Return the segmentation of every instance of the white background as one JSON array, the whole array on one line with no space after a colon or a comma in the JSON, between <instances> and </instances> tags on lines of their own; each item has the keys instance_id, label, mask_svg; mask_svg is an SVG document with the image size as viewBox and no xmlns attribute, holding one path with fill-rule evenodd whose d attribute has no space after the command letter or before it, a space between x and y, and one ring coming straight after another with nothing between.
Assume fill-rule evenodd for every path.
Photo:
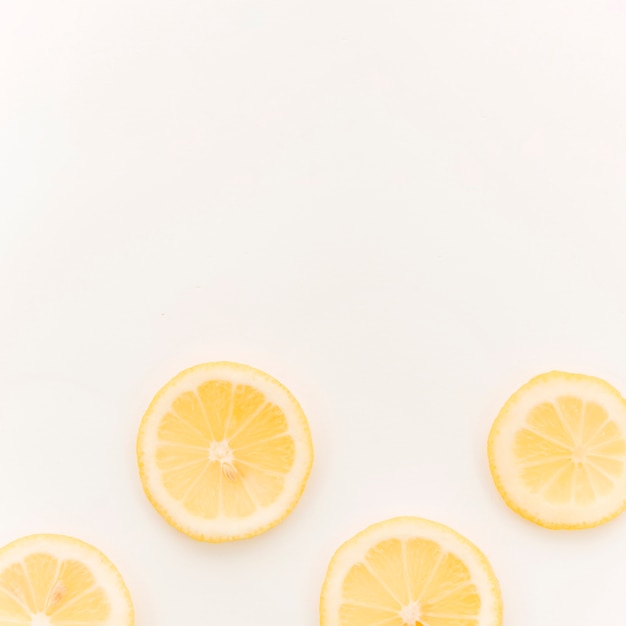
<instances>
[{"instance_id":1,"label":"white background","mask_svg":"<svg viewBox=\"0 0 626 626\"><path fill-rule=\"evenodd\" d=\"M74 534L99 546L118 564L134 597L138 625L316 626L318 597L328 560L339 543L372 522L403 513L446 522L476 542L490 558L503 587L506 626L626 624L626 515L596 530L557 534L534 526L507 510L492 484L484 451L490 423L509 394L533 375L554 368L598 374L626 392L626 5L620 0L320 0L314 1L0 0L0 545L32 531ZM316 449L315 467L301 503L283 524L257 539L227 545L199 544L173 530L154 512L142 493L133 453L137 425L154 392L179 370L195 363L223 359L242 361L268 371L291 388L309 416Z\"/></svg>"}]
</instances>

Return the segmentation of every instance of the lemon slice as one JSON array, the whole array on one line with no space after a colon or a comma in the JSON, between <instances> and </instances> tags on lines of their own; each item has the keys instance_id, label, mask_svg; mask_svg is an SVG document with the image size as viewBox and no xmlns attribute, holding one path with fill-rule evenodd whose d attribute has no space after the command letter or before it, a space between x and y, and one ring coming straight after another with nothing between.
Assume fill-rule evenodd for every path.
<instances>
[{"instance_id":1,"label":"lemon slice","mask_svg":"<svg viewBox=\"0 0 626 626\"><path fill-rule=\"evenodd\" d=\"M500 626L502 622L502 602L498 583L487 559L471 542L446 526L419 518L401 517L376 524L358 534L340 547L331 560L322 591L320 610L322 626Z\"/></svg>"},{"instance_id":2,"label":"lemon slice","mask_svg":"<svg viewBox=\"0 0 626 626\"><path fill-rule=\"evenodd\" d=\"M101 552L92 546L74 538L58 535L42 535L21 538L0 549L0 626L132 626L134 622L133 608L129 593L117 569Z\"/></svg>"},{"instance_id":3,"label":"lemon slice","mask_svg":"<svg viewBox=\"0 0 626 626\"><path fill-rule=\"evenodd\" d=\"M555 529L578 529L596 526L614 518L626 508L626 402L616 389L603 380L589 376L559 372L550 372L534 378L514 393L501 410L491 429L488 447L490 467L497 488L508 505L522 516L542 526Z\"/></svg>"},{"instance_id":4,"label":"lemon slice","mask_svg":"<svg viewBox=\"0 0 626 626\"><path fill-rule=\"evenodd\" d=\"M137 443L138 464L145 492L154 506L172 526L196 539L213 542L229 541L254 536L276 525L292 511L302 494L312 465L313 449L307 420L297 401L287 389L272 377L252 367L228 362L200 364L180 373L157 393L142 420Z\"/></svg>"}]
</instances>

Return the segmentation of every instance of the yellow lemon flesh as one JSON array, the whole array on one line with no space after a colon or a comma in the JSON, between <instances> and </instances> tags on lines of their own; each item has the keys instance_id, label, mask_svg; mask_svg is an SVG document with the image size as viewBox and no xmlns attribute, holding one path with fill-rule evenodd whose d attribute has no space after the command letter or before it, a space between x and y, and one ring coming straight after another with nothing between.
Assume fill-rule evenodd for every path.
<instances>
[{"instance_id":1,"label":"yellow lemon flesh","mask_svg":"<svg viewBox=\"0 0 626 626\"><path fill-rule=\"evenodd\" d=\"M0 626L134 626L134 617L132 603L127 589L117 569L102 553L92 546L74 538L58 535L33 535L17 540L0 549Z\"/></svg>"},{"instance_id":2,"label":"yellow lemon flesh","mask_svg":"<svg viewBox=\"0 0 626 626\"><path fill-rule=\"evenodd\" d=\"M145 492L154 506L170 524L195 539L213 542L229 541L254 536L276 525L288 515L297 503L304 489L313 462L313 448L307 420L296 399L282 384L260 370L236 363L220 362L197 365L180 373L157 393L142 420L137 443L138 464Z\"/></svg>"},{"instance_id":3,"label":"yellow lemon flesh","mask_svg":"<svg viewBox=\"0 0 626 626\"><path fill-rule=\"evenodd\" d=\"M534 378L514 393L501 410L491 429L488 447L490 467L497 488L508 505L522 516L542 526L554 529L578 529L596 526L614 518L626 508L626 402L616 389L601 379L584 375L559 372L550 372Z\"/></svg>"},{"instance_id":4,"label":"yellow lemon flesh","mask_svg":"<svg viewBox=\"0 0 626 626\"><path fill-rule=\"evenodd\" d=\"M401 517L373 525L351 539L340 547L331 560L323 587L320 606L321 626L500 626L502 622L502 605L499 586L488 561L475 545L448 527L421 518Z\"/></svg>"}]
</instances>

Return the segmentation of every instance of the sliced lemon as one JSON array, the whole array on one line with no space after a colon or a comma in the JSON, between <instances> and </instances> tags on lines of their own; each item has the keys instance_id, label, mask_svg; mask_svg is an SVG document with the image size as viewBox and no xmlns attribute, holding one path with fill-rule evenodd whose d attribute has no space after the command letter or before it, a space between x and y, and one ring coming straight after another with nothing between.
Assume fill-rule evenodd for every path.
<instances>
[{"instance_id":1,"label":"sliced lemon","mask_svg":"<svg viewBox=\"0 0 626 626\"><path fill-rule=\"evenodd\" d=\"M320 608L321 626L500 626L502 622L502 604L498 582L486 557L468 540L446 526L420 518L400 517L376 524L358 534L340 547L331 560L323 587Z\"/></svg>"},{"instance_id":2,"label":"sliced lemon","mask_svg":"<svg viewBox=\"0 0 626 626\"><path fill-rule=\"evenodd\" d=\"M180 373L157 393L142 420L137 445L139 469L145 492L154 506L172 526L196 539L212 542L228 541L254 536L276 525L290 513L300 499L312 466L313 448L307 420L296 399L282 384L260 370L236 363L219 362L198 365Z\"/></svg>"},{"instance_id":3,"label":"sliced lemon","mask_svg":"<svg viewBox=\"0 0 626 626\"><path fill-rule=\"evenodd\" d=\"M589 376L555 371L538 376L520 388L504 405L494 423L489 436L488 451L491 471L497 488L508 505L522 516L544 527L556 529L578 529L596 526L614 518L626 508L626 402L616 389L603 380Z\"/></svg>"},{"instance_id":4,"label":"sliced lemon","mask_svg":"<svg viewBox=\"0 0 626 626\"><path fill-rule=\"evenodd\" d=\"M21 538L0 549L0 626L132 626L134 622L133 608L129 593L117 569L100 551L88 544L76 539L60 535L48 535L42 534Z\"/></svg>"}]
</instances>

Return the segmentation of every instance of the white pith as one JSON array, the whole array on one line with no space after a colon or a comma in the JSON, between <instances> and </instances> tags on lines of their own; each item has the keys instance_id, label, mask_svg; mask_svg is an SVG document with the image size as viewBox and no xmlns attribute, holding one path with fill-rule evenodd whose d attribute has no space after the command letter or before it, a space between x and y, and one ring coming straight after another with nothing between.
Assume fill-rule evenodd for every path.
<instances>
[{"instance_id":1,"label":"white pith","mask_svg":"<svg viewBox=\"0 0 626 626\"><path fill-rule=\"evenodd\" d=\"M405 623L410 626L414 626L420 620L421 616L421 610L419 605L417 601L413 601L406 605L400 612L400 617Z\"/></svg>"}]
</instances>

